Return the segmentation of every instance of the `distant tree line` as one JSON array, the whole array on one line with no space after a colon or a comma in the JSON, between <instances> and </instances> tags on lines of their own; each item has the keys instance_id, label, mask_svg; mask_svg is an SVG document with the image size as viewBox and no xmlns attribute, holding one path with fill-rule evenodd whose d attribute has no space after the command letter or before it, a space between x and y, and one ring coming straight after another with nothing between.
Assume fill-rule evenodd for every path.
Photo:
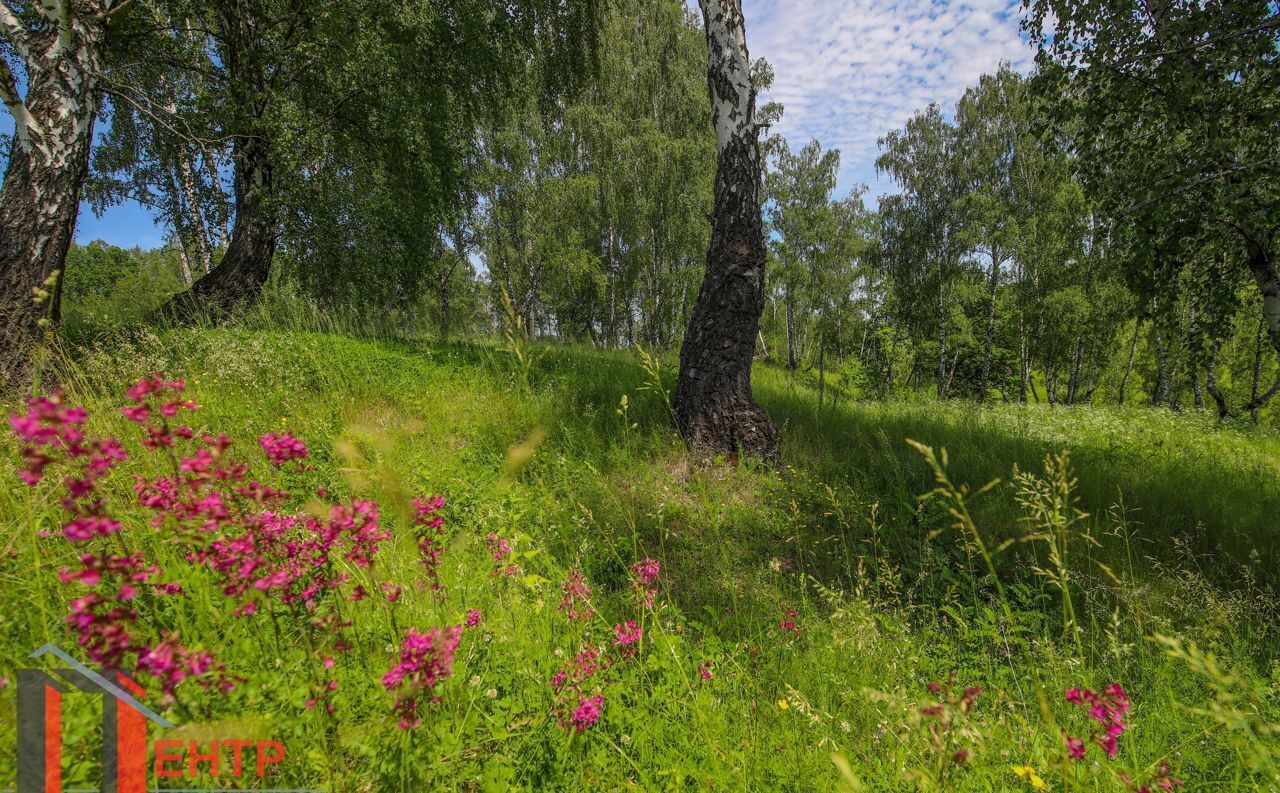
<instances>
[{"instance_id":1,"label":"distant tree line","mask_svg":"<svg viewBox=\"0 0 1280 793\"><path fill-rule=\"evenodd\" d=\"M199 310L218 316L253 298L271 278L330 310L394 315L406 331L443 337L488 332L515 317L525 335L616 347L680 348L699 297L711 238L719 145L708 90L707 22L677 0L618 0L600 4L523 0L495 14L485 3L248 0L76 2L56 6L4 3L4 62L26 75L23 95L11 75L6 97L17 121L0 213L6 340L30 333L59 307L32 306L31 287L64 268L67 310L112 288L83 291L102 246L70 249L66 214L81 194L98 210L129 198L149 207L169 230L164 286L137 303L177 318ZM1033 1L1023 22L1039 54L1032 75L1003 66L971 87L954 107L929 106L881 138L876 168L897 187L873 210L863 204L864 186L836 194L840 152L766 135L760 149L760 210L767 256L763 311L754 349L821 387L824 397L928 393L935 398L1056 403L1137 402L1257 417L1280 388L1279 162L1274 144L1280 129L1280 13L1272 3ZM56 133L53 102L73 102L80 121ZM84 81L69 80L47 60L54 50L84 69ZM761 60L749 67L753 92L767 90L773 71ZM785 109L769 104L755 110L757 129L768 130ZM110 120L89 154L93 124ZM36 194L57 212L32 213ZM129 268L152 267L133 251Z\"/></svg>"}]
</instances>

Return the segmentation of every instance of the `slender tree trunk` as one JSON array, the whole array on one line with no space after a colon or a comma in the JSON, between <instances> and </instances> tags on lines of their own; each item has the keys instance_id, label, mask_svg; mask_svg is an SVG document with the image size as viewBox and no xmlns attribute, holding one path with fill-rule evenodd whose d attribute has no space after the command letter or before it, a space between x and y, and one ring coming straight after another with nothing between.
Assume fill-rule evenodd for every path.
<instances>
[{"instance_id":1,"label":"slender tree trunk","mask_svg":"<svg viewBox=\"0 0 1280 793\"><path fill-rule=\"evenodd\" d=\"M49 283L51 276L62 271L73 236L98 107L96 94L104 44L106 2L29 4L46 17L45 29L32 31L10 14L0 32L13 50L25 63L27 92L22 97L7 62L0 62L0 97L13 117L14 133L0 197L0 387L17 387L32 377L35 355L45 331L55 332L60 316L61 283ZM38 303L33 300L33 289L48 286L49 297Z\"/></svg>"},{"instance_id":2,"label":"slender tree trunk","mask_svg":"<svg viewBox=\"0 0 1280 793\"><path fill-rule=\"evenodd\" d=\"M1218 386L1216 376L1216 366L1220 346L1220 342L1214 339L1206 368L1206 388L1216 405L1219 419L1224 419L1230 416L1230 409L1225 397Z\"/></svg>"},{"instance_id":3,"label":"slender tree trunk","mask_svg":"<svg viewBox=\"0 0 1280 793\"><path fill-rule=\"evenodd\" d=\"M824 403L825 389L825 344L820 338L819 343L819 411L821 412Z\"/></svg>"},{"instance_id":4,"label":"slender tree trunk","mask_svg":"<svg viewBox=\"0 0 1280 793\"><path fill-rule=\"evenodd\" d=\"M1025 405L1027 401L1030 377L1029 355L1025 324L1025 316L1022 310L1019 310L1018 321L1019 325L1019 365L1020 369L1019 402Z\"/></svg>"},{"instance_id":5,"label":"slender tree trunk","mask_svg":"<svg viewBox=\"0 0 1280 793\"><path fill-rule=\"evenodd\" d=\"M764 308L765 250L760 204L761 170L755 105L741 0L700 0L708 47L708 78L718 152L712 231L704 278L680 353L680 369L672 402L677 421L690 446L712 453L731 453L739 449L765 459L777 455L777 433L767 415L754 403L751 390L751 366L760 317Z\"/></svg>"},{"instance_id":6,"label":"slender tree trunk","mask_svg":"<svg viewBox=\"0 0 1280 793\"><path fill-rule=\"evenodd\" d=\"M984 345L983 362L977 397L979 405L985 401L989 387L991 366L992 362L997 310L997 300L999 280L999 260L998 249L993 243L992 248L992 263L989 278L988 291L987 324Z\"/></svg>"},{"instance_id":7,"label":"slender tree trunk","mask_svg":"<svg viewBox=\"0 0 1280 793\"><path fill-rule=\"evenodd\" d=\"M1142 320L1139 316L1135 321L1135 327L1131 342L1126 368L1119 388L1118 404L1123 406L1128 382L1134 367L1136 352Z\"/></svg>"},{"instance_id":8,"label":"slender tree trunk","mask_svg":"<svg viewBox=\"0 0 1280 793\"><path fill-rule=\"evenodd\" d=\"M795 316L793 292L791 285L784 285L784 297L785 319L787 351L787 368L793 372L797 369L795 330Z\"/></svg>"},{"instance_id":9,"label":"slender tree trunk","mask_svg":"<svg viewBox=\"0 0 1280 793\"><path fill-rule=\"evenodd\" d=\"M1253 423L1257 424L1259 417L1259 409L1256 405L1259 397L1260 378L1266 328L1265 318L1260 318L1255 336L1254 357L1251 376L1250 415Z\"/></svg>"},{"instance_id":10,"label":"slender tree trunk","mask_svg":"<svg viewBox=\"0 0 1280 793\"><path fill-rule=\"evenodd\" d=\"M947 368L946 358L947 348L947 330L945 298L945 290L940 280L938 291L937 314L939 341L940 348L939 352L937 386L937 398L940 402L946 398Z\"/></svg>"},{"instance_id":11,"label":"slender tree trunk","mask_svg":"<svg viewBox=\"0 0 1280 793\"><path fill-rule=\"evenodd\" d=\"M201 276L212 270L212 254L209 244L209 234L203 206L197 189L189 149L183 144L178 147L177 158L177 166L179 179L185 200L187 219L186 223L193 240L199 260Z\"/></svg>"},{"instance_id":12,"label":"slender tree trunk","mask_svg":"<svg viewBox=\"0 0 1280 793\"><path fill-rule=\"evenodd\" d=\"M1152 400L1153 406L1159 406L1168 402L1169 394L1169 374L1162 334L1157 324L1153 329L1153 338L1157 363L1157 381Z\"/></svg>"}]
</instances>

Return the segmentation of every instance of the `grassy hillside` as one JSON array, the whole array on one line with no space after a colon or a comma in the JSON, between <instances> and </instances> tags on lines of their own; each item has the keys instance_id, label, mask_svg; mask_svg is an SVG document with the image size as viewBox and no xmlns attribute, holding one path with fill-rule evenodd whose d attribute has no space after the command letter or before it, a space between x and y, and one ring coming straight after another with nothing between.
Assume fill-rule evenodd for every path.
<instances>
[{"instance_id":1,"label":"grassy hillside","mask_svg":"<svg viewBox=\"0 0 1280 793\"><path fill-rule=\"evenodd\" d=\"M652 789L867 790L1127 790L1160 783L1162 763L1191 790L1252 790L1280 784L1280 638L1274 581L1280 564L1280 442L1274 436L1165 412L919 403L819 402L812 386L768 367L757 371L757 397L784 430L782 460L773 469L689 460L660 397L674 373L649 371L635 355L560 348L507 350L470 344L418 346L321 335L209 330L171 332L77 355L67 401L89 408L88 435L116 435L130 455L98 484L122 532L76 545L62 537L62 462L33 489L7 474L0 483L0 599L12 606L0 612L0 672L23 666L25 653L47 640L76 649L63 618L90 588L57 575L88 549L125 556L139 551L185 593L131 597L137 637L210 652L236 687L219 694L216 667L196 670L166 699L161 678L138 675L179 726L174 736L203 742L222 735L279 739L289 750L268 786L358 790ZM231 436L230 458L249 464L249 475L291 494L276 511L325 517L331 505L374 499L387 531L369 568L338 555L318 596L292 604L253 587L235 595L199 553L235 526L197 529L138 504L134 478L167 476L199 444L178 439L173 454L144 450L139 429L118 412L133 381L157 372L183 380L199 411L180 414L194 430ZM402 730L383 676L398 659L406 630L461 625L474 608L480 624L462 629L450 674L416 691L418 727ZM1121 684L1129 702L1114 759L1090 736L1101 729L1065 692ZM436 536L414 522L413 496L444 497L436 590L418 543ZM288 431L310 447L306 462L270 466L256 439ZM84 782L97 766L92 728L71 749L66 783ZM0 746L13 745L13 686L0 690ZM660 564L650 606L631 566L647 558ZM6 468L19 466L20 443L8 435L0 445ZM591 592L568 600L564 584L576 569ZM1066 735L1085 740L1085 760L1071 760ZM936 470L908 438L935 449ZM13 768L0 768L0 787L14 785Z\"/></svg>"}]
</instances>

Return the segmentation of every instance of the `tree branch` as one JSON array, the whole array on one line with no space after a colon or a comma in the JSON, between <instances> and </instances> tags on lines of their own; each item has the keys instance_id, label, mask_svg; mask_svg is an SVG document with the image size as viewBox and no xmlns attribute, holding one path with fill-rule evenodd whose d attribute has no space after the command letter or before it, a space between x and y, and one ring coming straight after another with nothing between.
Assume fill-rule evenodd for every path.
<instances>
[{"instance_id":1,"label":"tree branch","mask_svg":"<svg viewBox=\"0 0 1280 793\"><path fill-rule=\"evenodd\" d=\"M176 136L181 140L196 144L203 150L210 146L214 147L240 136L228 135L216 138L206 138L196 135L181 116L174 114L164 114L179 121L186 129L182 130L125 91L123 86L119 86L113 83L104 75L100 75L102 82L102 90L113 97L123 100L140 113L150 119L158 125Z\"/></svg>"},{"instance_id":2,"label":"tree branch","mask_svg":"<svg viewBox=\"0 0 1280 793\"><path fill-rule=\"evenodd\" d=\"M18 54L25 59L29 57L31 45L31 33L18 17L16 13L9 4L8 0L0 0L0 27L3 31L4 36L9 40Z\"/></svg>"},{"instance_id":3,"label":"tree branch","mask_svg":"<svg viewBox=\"0 0 1280 793\"><path fill-rule=\"evenodd\" d=\"M38 137L40 133L39 126L18 93L16 81L8 63L4 58L0 58L0 97L13 117L15 125L15 137L20 145L26 147L30 144L33 133Z\"/></svg>"},{"instance_id":4,"label":"tree branch","mask_svg":"<svg viewBox=\"0 0 1280 793\"><path fill-rule=\"evenodd\" d=\"M1266 165L1280 160L1280 154L1237 165L1204 176L1176 189L1145 201L1130 205L1121 211L1121 215L1129 215L1142 210L1153 204L1167 200L1171 197L1191 191L1206 184L1234 173Z\"/></svg>"}]
</instances>

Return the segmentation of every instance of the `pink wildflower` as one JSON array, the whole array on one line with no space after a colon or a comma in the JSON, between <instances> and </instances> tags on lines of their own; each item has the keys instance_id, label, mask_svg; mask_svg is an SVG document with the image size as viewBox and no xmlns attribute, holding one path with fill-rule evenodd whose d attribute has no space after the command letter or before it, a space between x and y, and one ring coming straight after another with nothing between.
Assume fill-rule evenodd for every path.
<instances>
[{"instance_id":1,"label":"pink wildflower","mask_svg":"<svg viewBox=\"0 0 1280 793\"><path fill-rule=\"evenodd\" d=\"M491 575L496 576L500 574L512 576L518 572L518 568L512 564L506 564L504 568L504 563L512 553L510 546L506 540L493 533L489 533L486 538L488 552L497 564Z\"/></svg>"},{"instance_id":2,"label":"pink wildflower","mask_svg":"<svg viewBox=\"0 0 1280 793\"><path fill-rule=\"evenodd\" d=\"M476 609L472 609L467 612L465 620L465 627L475 627L480 625L482 621L482 615L480 611Z\"/></svg>"},{"instance_id":3,"label":"pink wildflower","mask_svg":"<svg viewBox=\"0 0 1280 793\"><path fill-rule=\"evenodd\" d=\"M418 540L420 563L424 568L432 590L437 592L443 588L439 578L439 566L446 536L443 517L438 513L444 506L444 499L437 495L426 499L416 497L413 501L415 512L415 534Z\"/></svg>"},{"instance_id":4,"label":"pink wildflower","mask_svg":"<svg viewBox=\"0 0 1280 793\"><path fill-rule=\"evenodd\" d=\"M589 602L592 591L585 578L584 574L578 569L569 570L568 576L562 586L562 598L558 608L572 620L587 620L594 614Z\"/></svg>"},{"instance_id":5,"label":"pink wildflower","mask_svg":"<svg viewBox=\"0 0 1280 793\"><path fill-rule=\"evenodd\" d=\"M652 608L657 592L657 584L661 564L647 557L632 565L630 571L632 580L631 585L632 590L639 596L645 607Z\"/></svg>"},{"instance_id":6,"label":"pink wildflower","mask_svg":"<svg viewBox=\"0 0 1280 793\"><path fill-rule=\"evenodd\" d=\"M570 718L569 724L576 732L581 733L598 722L602 714L603 697L602 693L582 699L579 707L574 710Z\"/></svg>"},{"instance_id":7,"label":"pink wildflower","mask_svg":"<svg viewBox=\"0 0 1280 793\"><path fill-rule=\"evenodd\" d=\"M1111 760L1118 755L1118 740L1128 728L1125 718L1131 704L1123 688L1117 683L1112 683L1101 692L1076 688L1069 689L1063 693L1067 701L1085 710L1089 718L1100 726L1091 734L1091 738ZM1067 736L1069 754L1073 759L1080 760L1084 758L1084 741Z\"/></svg>"},{"instance_id":8,"label":"pink wildflower","mask_svg":"<svg viewBox=\"0 0 1280 793\"><path fill-rule=\"evenodd\" d=\"M796 621L797 613L796 609L788 609L786 615L779 623L780 629L785 633L790 633L797 636L802 632Z\"/></svg>"},{"instance_id":9,"label":"pink wildflower","mask_svg":"<svg viewBox=\"0 0 1280 793\"><path fill-rule=\"evenodd\" d=\"M714 666L713 662L708 660L700 664L698 668L699 673L702 679L707 680L712 680L712 674L711 670Z\"/></svg>"},{"instance_id":10,"label":"pink wildflower","mask_svg":"<svg viewBox=\"0 0 1280 793\"><path fill-rule=\"evenodd\" d=\"M1078 738L1067 735L1065 738L1069 757L1074 760L1083 760L1085 756L1085 745L1083 740Z\"/></svg>"},{"instance_id":11,"label":"pink wildflower","mask_svg":"<svg viewBox=\"0 0 1280 793\"><path fill-rule=\"evenodd\" d=\"M411 628L403 639L399 660L383 677L382 682L386 690L395 692L394 714L400 716L399 727L403 730L412 729L420 724L418 713L419 698L425 695L433 701L438 699L430 694L437 684L451 676L456 649L462 634L461 626L434 628L421 632Z\"/></svg>"},{"instance_id":12,"label":"pink wildflower","mask_svg":"<svg viewBox=\"0 0 1280 793\"><path fill-rule=\"evenodd\" d=\"M627 623L615 625L613 629L615 637L614 644L624 656L634 656L638 651L643 635L643 628L637 625L634 620L628 620Z\"/></svg>"},{"instance_id":13,"label":"pink wildflower","mask_svg":"<svg viewBox=\"0 0 1280 793\"><path fill-rule=\"evenodd\" d=\"M259 438L259 443L271 464L278 467L289 461L305 459L310 454L306 444L288 433L267 433Z\"/></svg>"},{"instance_id":14,"label":"pink wildflower","mask_svg":"<svg viewBox=\"0 0 1280 793\"><path fill-rule=\"evenodd\" d=\"M171 697L178 684L188 678L200 678L211 672L222 672L222 666L215 667L212 655L204 651L196 651L185 648L179 644L176 635L166 635L162 641L145 652L139 652L138 667L159 680L165 697ZM224 677L219 683L219 689L228 686L234 687L234 683Z\"/></svg>"}]
</instances>

